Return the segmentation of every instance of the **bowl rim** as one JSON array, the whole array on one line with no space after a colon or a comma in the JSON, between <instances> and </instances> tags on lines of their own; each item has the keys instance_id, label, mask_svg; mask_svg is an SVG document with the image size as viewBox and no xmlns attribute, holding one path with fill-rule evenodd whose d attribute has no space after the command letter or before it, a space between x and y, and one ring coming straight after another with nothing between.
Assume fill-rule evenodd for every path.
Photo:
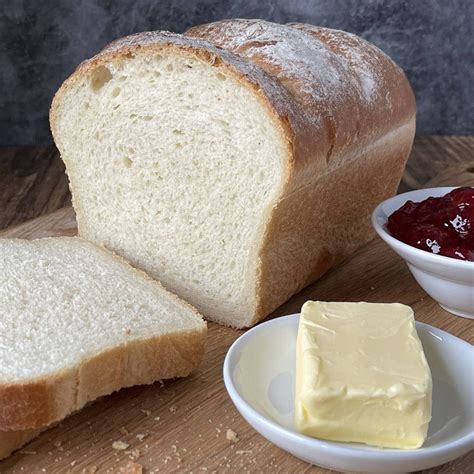
<instances>
[{"instance_id":1,"label":"bowl rim","mask_svg":"<svg viewBox=\"0 0 474 474\"><path fill-rule=\"evenodd\" d=\"M392 236L386 227L388 217L382 210L385 205L395 200L399 200L401 196L405 197L404 202L397 207L399 208L402 206L415 195L421 193L426 194L425 200L435 190L444 192L444 194L437 194L435 197L441 196L458 187L451 187L441 187L423 188L402 193L393 196L379 203L372 213L371 219L373 228L382 239L393 248L402 247L406 252L410 252L415 256L428 262L449 265L456 268L474 270L474 261L468 261L442 255L434 254L412 246ZM377 221L380 218L384 220L383 224Z\"/></svg>"},{"instance_id":2,"label":"bowl rim","mask_svg":"<svg viewBox=\"0 0 474 474\"><path fill-rule=\"evenodd\" d=\"M300 313L293 314L279 317L261 323L247 331L234 341L226 354L223 366L223 372L224 384L231 399L241 414L245 418L242 411L258 421L258 425L264 426L270 431L281 438L289 439L294 443L310 448L323 450L346 459L355 459L375 461L381 461L381 453L386 461L400 461L415 460L432 456L439 456L474 444L474 432L467 433L461 437L441 445L409 450L390 448L383 448L370 450L358 448L357 446L348 446L344 443L313 438L290 430L271 420L260 413L241 396L235 385L232 372L235 365L236 354L249 338L256 336L257 332L264 331L268 325L283 324L287 323L292 319L299 318ZM473 346L469 343L447 332L425 323L416 321L417 328L421 327L435 336L451 339L455 338L455 343L461 343L472 350ZM254 424L248 423L255 429Z\"/></svg>"}]
</instances>

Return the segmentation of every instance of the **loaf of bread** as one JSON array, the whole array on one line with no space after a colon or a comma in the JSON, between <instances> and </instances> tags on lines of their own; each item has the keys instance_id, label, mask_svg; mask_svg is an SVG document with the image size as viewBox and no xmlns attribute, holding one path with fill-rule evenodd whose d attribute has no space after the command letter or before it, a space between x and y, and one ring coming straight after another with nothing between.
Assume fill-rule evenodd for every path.
<instances>
[{"instance_id":1,"label":"loaf of bread","mask_svg":"<svg viewBox=\"0 0 474 474\"><path fill-rule=\"evenodd\" d=\"M188 375L199 363L203 354L207 325L194 309L167 291L141 271L136 270L120 258L82 239L65 237L42 239L34 241L0 239L0 457L5 456L48 426L99 397L128 386L153 383L158 380Z\"/></svg>"},{"instance_id":2,"label":"loaf of bread","mask_svg":"<svg viewBox=\"0 0 474 474\"><path fill-rule=\"evenodd\" d=\"M376 204L396 192L415 132L415 98L403 71L379 49L353 34L301 24L280 25L258 20L226 20L193 28L184 35L149 31L115 41L93 58L82 63L55 95L50 114L52 133L67 168L80 235L119 253L195 306L207 318L236 328L251 326L373 237L369 217Z\"/></svg>"}]
</instances>

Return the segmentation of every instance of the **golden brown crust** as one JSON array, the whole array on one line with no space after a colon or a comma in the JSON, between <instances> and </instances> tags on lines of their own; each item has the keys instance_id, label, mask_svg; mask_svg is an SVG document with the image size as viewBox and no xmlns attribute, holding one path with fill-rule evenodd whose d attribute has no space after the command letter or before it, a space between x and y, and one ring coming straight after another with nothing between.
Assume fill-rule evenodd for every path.
<instances>
[{"instance_id":1,"label":"golden brown crust","mask_svg":"<svg viewBox=\"0 0 474 474\"><path fill-rule=\"evenodd\" d=\"M45 429L28 429L30 430L12 431L0 431L0 460L4 459L11 454L15 450L19 449L32 440L41 433Z\"/></svg>"},{"instance_id":2,"label":"golden brown crust","mask_svg":"<svg viewBox=\"0 0 474 474\"><path fill-rule=\"evenodd\" d=\"M346 138L351 142L369 137L371 141L389 132L399 124L404 124L415 115L416 109L415 97L403 70L378 48L362 38L347 32L298 23L292 23L287 26L304 31L323 43L340 59L345 69L360 82L360 89L373 88L372 97L368 100L360 100L357 107L359 115L359 132ZM348 108L346 113L352 115L355 108ZM371 72L373 77L367 77ZM372 79L374 83L370 85Z\"/></svg>"},{"instance_id":3,"label":"golden brown crust","mask_svg":"<svg viewBox=\"0 0 474 474\"><path fill-rule=\"evenodd\" d=\"M61 419L99 397L129 386L143 384L150 384L160 380L188 375L199 363L203 355L207 327L200 331L172 334L144 341L135 341L126 348L117 347L99 354L82 365L79 370L69 371L49 380L42 380L22 386L10 387L7 394L1 390L0 406L4 406L9 415L9 431L0 430L0 460L8 456L14 451L20 448ZM28 423L38 427L27 429L23 427ZM75 387L75 394L71 392L70 387ZM3 405L6 400L10 405Z\"/></svg>"},{"instance_id":4,"label":"golden brown crust","mask_svg":"<svg viewBox=\"0 0 474 474\"><path fill-rule=\"evenodd\" d=\"M264 318L289 298L320 277L328 270L339 263L360 247L372 240L374 233L370 220L371 214L376 205L396 192L414 138L414 118L412 123L406 124L361 152L359 157L325 175L316 183L288 196L279 203L274 212L266 233L262 248L258 287L258 307L252 325Z\"/></svg>"},{"instance_id":5,"label":"golden brown crust","mask_svg":"<svg viewBox=\"0 0 474 474\"><path fill-rule=\"evenodd\" d=\"M302 24L281 25L260 20L224 20L194 27L187 31L186 35L203 39L259 66L270 76L274 77L288 93L299 112L297 121L289 117L295 146L289 162L291 166L289 181L283 196L318 180L326 173L352 159L356 152L376 141L394 129L411 120L416 112L414 95L402 70L387 56L377 48L364 40L350 33Z\"/></svg>"},{"instance_id":6,"label":"golden brown crust","mask_svg":"<svg viewBox=\"0 0 474 474\"><path fill-rule=\"evenodd\" d=\"M207 328L203 326L201 330L173 333L135 341L107 350L85 361L81 365L52 376L48 376L28 383L13 384L0 386L0 431L23 430L42 427L59 420L97 398L132 385L150 384L158 380L186 376L199 364L203 354Z\"/></svg>"}]
</instances>

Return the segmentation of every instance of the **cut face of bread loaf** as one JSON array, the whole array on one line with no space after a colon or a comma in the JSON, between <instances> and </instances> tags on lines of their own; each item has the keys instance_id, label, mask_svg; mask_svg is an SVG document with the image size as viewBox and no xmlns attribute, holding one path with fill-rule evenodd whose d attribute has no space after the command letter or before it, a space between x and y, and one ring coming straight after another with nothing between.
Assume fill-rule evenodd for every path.
<instances>
[{"instance_id":1,"label":"cut face of bread loaf","mask_svg":"<svg viewBox=\"0 0 474 474\"><path fill-rule=\"evenodd\" d=\"M68 172L80 235L114 250L198 308L206 318L235 327L251 326L372 237L368 216L377 203L395 191L413 140L415 112L413 94L401 70L383 53L362 40L342 32L322 34L333 30L293 27L249 20L231 20L192 29L186 36L155 32L139 34L114 42L95 57L82 63L56 94L51 110L51 129Z\"/></svg>"},{"instance_id":2,"label":"cut face of bread loaf","mask_svg":"<svg viewBox=\"0 0 474 474\"><path fill-rule=\"evenodd\" d=\"M43 427L62 418L98 397L131 385L152 383L157 380L188 375L199 363L203 353L207 325L194 309L164 289L159 284L111 253L79 238L51 238L34 241L10 240L0 239L0 431L21 430Z\"/></svg>"}]
</instances>

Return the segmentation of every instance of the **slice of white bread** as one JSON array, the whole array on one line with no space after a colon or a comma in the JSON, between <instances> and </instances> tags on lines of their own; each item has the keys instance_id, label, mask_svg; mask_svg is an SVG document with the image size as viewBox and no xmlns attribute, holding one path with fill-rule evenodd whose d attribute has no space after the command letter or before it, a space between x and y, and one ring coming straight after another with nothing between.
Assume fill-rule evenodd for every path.
<instances>
[{"instance_id":1,"label":"slice of white bread","mask_svg":"<svg viewBox=\"0 0 474 474\"><path fill-rule=\"evenodd\" d=\"M199 363L202 357L207 329L204 321L192 307L164 289L144 273L133 268L119 257L82 239L64 237L42 239L34 241L0 239L0 431L23 430L42 428L61 419L99 397L128 386L153 383L158 380L188 375ZM9 433L11 439L28 435Z\"/></svg>"},{"instance_id":2,"label":"slice of white bread","mask_svg":"<svg viewBox=\"0 0 474 474\"><path fill-rule=\"evenodd\" d=\"M403 71L379 49L353 34L301 24L280 25L259 20L228 20L192 28L186 35L148 31L113 42L95 57L82 63L56 94L50 112L51 130L68 172L80 235L115 251L194 305L205 317L235 327L251 326L373 237L369 216L378 203L396 192L415 132L415 99Z\"/></svg>"}]
</instances>

